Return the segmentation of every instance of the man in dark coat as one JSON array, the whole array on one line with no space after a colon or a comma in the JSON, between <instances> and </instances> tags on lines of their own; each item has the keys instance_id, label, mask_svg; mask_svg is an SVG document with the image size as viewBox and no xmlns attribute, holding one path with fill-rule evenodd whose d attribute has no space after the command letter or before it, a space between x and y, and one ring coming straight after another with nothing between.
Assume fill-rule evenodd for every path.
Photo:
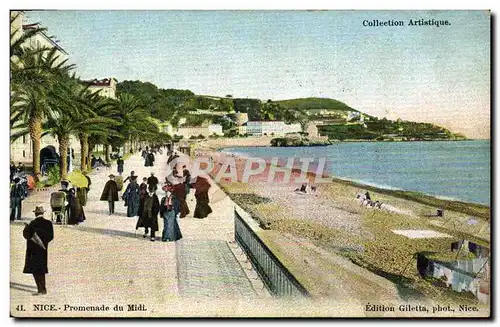
<instances>
[{"instance_id":1,"label":"man in dark coat","mask_svg":"<svg viewBox=\"0 0 500 327\"><path fill-rule=\"evenodd\" d=\"M153 152L150 152L148 156L149 160L149 166L153 166L154 164L155 158Z\"/></svg>"},{"instance_id":2,"label":"man in dark coat","mask_svg":"<svg viewBox=\"0 0 500 327\"><path fill-rule=\"evenodd\" d=\"M157 177L155 175L154 177L154 172L151 172L151 176L147 179L147 183L150 188L154 189L154 191L153 192L157 190L157 186L159 182Z\"/></svg>"},{"instance_id":3,"label":"man in dark coat","mask_svg":"<svg viewBox=\"0 0 500 327\"><path fill-rule=\"evenodd\" d=\"M16 176L14 179L14 184L11 185L10 194L11 207L10 220L13 221L16 219L21 221L22 202L25 196L25 192L20 178Z\"/></svg>"},{"instance_id":4,"label":"man in dark coat","mask_svg":"<svg viewBox=\"0 0 500 327\"><path fill-rule=\"evenodd\" d=\"M114 179L116 177L112 174L109 175L110 180L106 183L100 198L101 201L107 201L109 206L109 215L115 214L114 213L115 201L118 201L118 186Z\"/></svg>"},{"instance_id":5,"label":"man in dark coat","mask_svg":"<svg viewBox=\"0 0 500 327\"><path fill-rule=\"evenodd\" d=\"M122 157L120 155L119 158L117 160L117 170L120 176L122 175L124 168L124 161Z\"/></svg>"},{"instance_id":6,"label":"man in dark coat","mask_svg":"<svg viewBox=\"0 0 500 327\"><path fill-rule=\"evenodd\" d=\"M95 168L97 163L97 160L94 155L92 155L91 160L91 168Z\"/></svg>"},{"instance_id":7,"label":"man in dark coat","mask_svg":"<svg viewBox=\"0 0 500 327\"><path fill-rule=\"evenodd\" d=\"M139 210L140 214L136 226L136 230L140 227L145 227L145 232L143 237L146 238L150 228L150 233L151 241L155 241L155 232L159 230L158 225L158 214L160 210L160 205L159 200L157 196L152 188L148 188L148 193L140 204Z\"/></svg>"},{"instance_id":8,"label":"man in dark coat","mask_svg":"<svg viewBox=\"0 0 500 327\"><path fill-rule=\"evenodd\" d=\"M34 211L36 218L26 225L23 231L23 236L27 241L27 245L24 270L23 273L31 274L33 275L37 286L38 292L32 295L42 295L47 293L45 281L45 276L48 272L47 261L48 263L48 243L53 240L54 235L52 222L43 218L43 214L45 211L43 207L38 207L38 205Z\"/></svg>"}]
</instances>

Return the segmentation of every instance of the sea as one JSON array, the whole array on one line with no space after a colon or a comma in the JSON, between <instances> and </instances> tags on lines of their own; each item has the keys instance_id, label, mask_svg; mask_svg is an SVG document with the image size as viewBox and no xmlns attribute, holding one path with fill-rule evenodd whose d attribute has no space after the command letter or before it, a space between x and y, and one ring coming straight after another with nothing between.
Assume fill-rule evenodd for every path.
<instances>
[{"instance_id":1,"label":"sea","mask_svg":"<svg viewBox=\"0 0 500 327\"><path fill-rule=\"evenodd\" d=\"M330 146L308 147L237 147L224 148L220 151L241 156L262 158L268 160L275 157L285 159L290 157L299 158L314 158L317 162L321 158L326 158L327 164L325 170L329 175L339 178L387 189L414 191L445 199L477 203L490 206L490 195L491 185L490 180L491 162L490 157L491 145L490 140L469 140L463 141L392 142L340 142Z\"/></svg>"}]
</instances>

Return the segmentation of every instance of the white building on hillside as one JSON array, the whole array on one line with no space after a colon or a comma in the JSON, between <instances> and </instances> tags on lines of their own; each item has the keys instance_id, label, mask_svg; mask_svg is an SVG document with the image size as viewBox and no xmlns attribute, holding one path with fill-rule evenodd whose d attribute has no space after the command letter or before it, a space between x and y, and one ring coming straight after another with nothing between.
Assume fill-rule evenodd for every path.
<instances>
[{"instance_id":1,"label":"white building on hillside","mask_svg":"<svg viewBox=\"0 0 500 327\"><path fill-rule=\"evenodd\" d=\"M221 136L225 134L223 134L222 125L218 124L212 124L208 126L208 131L210 136L211 135L215 134Z\"/></svg>"},{"instance_id":2,"label":"white building on hillside","mask_svg":"<svg viewBox=\"0 0 500 327\"><path fill-rule=\"evenodd\" d=\"M105 97L116 99L116 88L117 80L114 78L105 78L101 80L96 79L88 81L85 81L85 83L89 84L89 90L92 92L99 92L99 95Z\"/></svg>"},{"instance_id":3,"label":"white building on hillside","mask_svg":"<svg viewBox=\"0 0 500 327\"><path fill-rule=\"evenodd\" d=\"M289 133L297 133L302 131L300 124L287 124L283 121L248 121L246 124L246 134L249 134L253 136L283 136ZM243 129L240 128L240 134Z\"/></svg>"},{"instance_id":4,"label":"white building on hillside","mask_svg":"<svg viewBox=\"0 0 500 327\"><path fill-rule=\"evenodd\" d=\"M205 138L214 134L222 136L223 135L222 129L222 125L218 124L212 124L207 126L182 127L176 128L178 129L173 129L173 135L183 136L183 138L188 139L193 136L203 135Z\"/></svg>"}]
</instances>

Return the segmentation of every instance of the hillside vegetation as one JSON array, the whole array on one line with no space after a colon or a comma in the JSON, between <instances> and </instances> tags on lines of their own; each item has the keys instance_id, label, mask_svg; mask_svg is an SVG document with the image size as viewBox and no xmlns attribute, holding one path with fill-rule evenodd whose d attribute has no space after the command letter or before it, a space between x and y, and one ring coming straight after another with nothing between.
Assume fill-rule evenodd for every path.
<instances>
[{"instance_id":1,"label":"hillside vegetation","mask_svg":"<svg viewBox=\"0 0 500 327\"><path fill-rule=\"evenodd\" d=\"M357 112L357 110L350 107L346 104L340 101L334 99L324 98L308 97L310 98L302 98L274 101L286 108L301 109L301 110L318 109L325 109L343 111L347 112L352 111Z\"/></svg>"},{"instance_id":2,"label":"hillside vegetation","mask_svg":"<svg viewBox=\"0 0 500 327\"><path fill-rule=\"evenodd\" d=\"M374 140L378 141L433 140L458 140L465 139L462 135L453 133L445 128L431 124L405 121L399 120L395 121L379 118L365 114L340 101L333 99L312 97L273 101L248 98L234 98L230 95L223 96L197 95L190 90L168 89L162 89L151 83L138 81L124 81L117 84L117 95L125 93L130 94L139 99L151 116L162 121L168 121L177 126L181 118L185 119L185 126L199 126L213 123L222 124L224 133L228 135L236 135L237 131L234 123L234 112L247 113L249 120L254 121L258 120L265 121L281 120L287 123L299 123L305 127L309 121L317 122L320 135L326 136L331 140Z\"/></svg>"}]
</instances>

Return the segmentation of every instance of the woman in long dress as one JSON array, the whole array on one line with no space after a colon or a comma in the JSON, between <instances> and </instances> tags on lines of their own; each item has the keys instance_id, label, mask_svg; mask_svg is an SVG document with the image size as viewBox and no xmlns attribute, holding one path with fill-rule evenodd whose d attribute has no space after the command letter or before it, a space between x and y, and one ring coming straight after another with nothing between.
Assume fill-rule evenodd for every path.
<instances>
[{"instance_id":1,"label":"woman in long dress","mask_svg":"<svg viewBox=\"0 0 500 327\"><path fill-rule=\"evenodd\" d=\"M123 195L127 206L127 217L133 217L138 216L139 210L140 201L139 192L139 186L137 182L137 176L132 176L126 190Z\"/></svg>"},{"instance_id":2,"label":"woman in long dress","mask_svg":"<svg viewBox=\"0 0 500 327\"><path fill-rule=\"evenodd\" d=\"M173 190L172 192L175 197L177 201L178 208L177 209L180 214L180 218L184 218L190 212L186 200L186 189L184 184L183 183L179 183L173 186Z\"/></svg>"},{"instance_id":3,"label":"woman in long dress","mask_svg":"<svg viewBox=\"0 0 500 327\"><path fill-rule=\"evenodd\" d=\"M206 218L213 211L209 205L209 199L208 192L211 186L207 179L198 176L195 183L190 186L195 189L196 206L194 213L194 218Z\"/></svg>"},{"instance_id":4,"label":"woman in long dress","mask_svg":"<svg viewBox=\"0 0 500 327\"><path fill-rule=\"evenodd\" d=\"M182 235L177 221L176 216L173 205L173 200L174 196L168 188L164 188L165 193L166 191L166 196L162 198L160 206L160 214L163 218L164 222L164 227L162 235L162 241L166 242L169 241L176 241L182 238Z\"/></svg>"},{"instance_id":5,"label":"woman in long dress","mask_svg":"<svg viewBox=\"0 0 500 327\"><path fill-rule=\"evenodd\" d=\"M85 214L79 198L77 197L75 188L71 188L69 191L68 196L68 203L70 207L70 214L68 218L68 224L73 225L83 222L85 219Z\"/></svg>"}]
</instances>

